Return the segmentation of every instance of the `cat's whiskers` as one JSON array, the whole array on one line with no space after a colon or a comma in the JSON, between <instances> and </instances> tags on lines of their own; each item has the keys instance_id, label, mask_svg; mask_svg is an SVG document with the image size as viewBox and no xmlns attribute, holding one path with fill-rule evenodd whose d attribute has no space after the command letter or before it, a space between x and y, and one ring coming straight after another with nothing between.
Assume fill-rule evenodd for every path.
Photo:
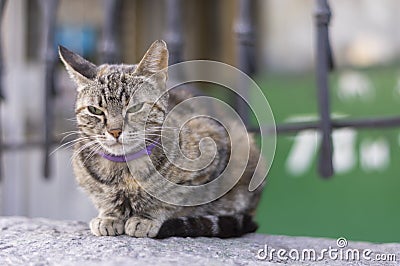
<instances>
[{"instance_id":1,"label":"cat's whiskers","mask_svg":"<svg viewBox=\"0 0 400 266\"><path fill-rule=\"evenodd\" d=\"M146 133L145 136L155 136L159 138L159 139L163 138L171 140L175 140L177 138L174 138L167 136L164 134L148 133Z\"/></svg>"},{"instance_id":2,"label":"cat's whiskers","mask_svg":"<svg viewBox=\"0 0 400 266\"><path fill-rule=\"evenodd\" d=\"M96 153L102 149L102 146L99 144L95 145L92 145L95 147L91 147L92 149L92 150L84 159L83 164L88 160L92 158Z\"/></svg>"},{"instance_id":3,"label":"cat's whiskers","mask_svg":"<svg viewBox=\"0 0 400 266\"><path fill-rule=\"evenodd\" d=\"M77 122L77 118L75 117L71 117L73 118L68 118L64 119L66 120L74 122Z\"/></svg>"},{"instance_id":4,"label":"cat's whiskers","mask_svg":"<svg viewBox=\"0 0 400 266\"><path fill-rule=\"evenodd\" d=\"M85 149L90 148L93 146L97 145L98 144L97 141L91 141L87 143L82 146L77 150L73 153L73 156L76 156L77 155Z\"/></svg>"},{"instance_id":5,"label":"cat's whiskers","mask_svg":"<svg viewBox=\"0 0 400 266\"><path fill-rule=\"evenodd\" d=\"M80 132L74 132L70 133L63 137L60 141L61 144L66 138L67 138L74 135L80 135Z\"/></svg>"},{"instance_id":6,"label":"cat's whiskers","mask_svg":"<svg viewBox=\"0 0 400 266\"><path fill-rule=\"evenodd\" d=\"M94 141L91 141L85 144L81 147L78 150L74 151L73 155L71 157L71 161L77 157L81 152L87 148L91 148L91 146L93 146L97 144L98 144L97 140L92 140Z\"/></svg>"},{"instance_id":7,"label":"cat's whiskers","mask_svg":"<svg viewBox=\"0 0 400 266\"><path fill-rule=\"evenodd\" d=\"M144 130L137 131L135 132L131 132L127 134L129 135L133 135L146 134L153 133L164 132L168 132L168 130L174 131L175 129L176 131L180 130L180 128L172 127L163 127L159 126L161 127L151 127L147 128Z\"/></svg>"},{"instance_id":8,"label":"cat's whiskers","mask_svg":"<svg viewBox=\"0 0 400 266\"><path fill-rule=\"evenodd\" d=\"M182 130L179 128L172 128L168 129L170 128L163 129L165 128L161 128L159 129L149 129L148 131L152 132L153 133L157 132L158 133L165 134L163 135L168 134L177 134L179 135Z\"/></svg>"},{"instance_id":9,"label":"cat's whiskers","mask_svg":"<svg viewBox=\"0 0 400 266\"><path fill-rule=\"evenodd\" d=\"M150 127L145 130L179 130L181 129L177 127L173 127L159 126L152 126L154 127Z\"/></svg>"},{"instance_id":10,"label":"cat's whiskers","mask_svg":"<svg viewBox=\"0 0 400 266\"><path fill-rule=\"evenodd\" d=\"M73 131L68 131L57 134L57 136L63 135L71 133L75 133L79 134L82 132L75 130L71 130Z\"/></svg>"},{"instance_id":11,"label":"cat's whiskers","mask_svg":"<svg viewBox=\"0 0 400 266\"><path fill-rule=\"evenodd\" d=\"M49 156L53 155L56 152L62 148L67 149L78 143L83 142L91 138L89 137L81 137L67 142L59 146L49 154Z\"/></svg>"},{"instance_id":12,"label":"cat's whiskers","mask_svg":"<svg viewBox=\"0 0 400 266\"><path fill-rule=\"evenodd\" d=\"M139 136L139 134L131 133L127 135L126 138L133 137L141 136L142 137L150 136L154 136L158 138L159 139L164 139L173 140L176 138L172 138L167 136L154 133L143 133L145 134L141 133Z\"/></svg>"},{"instance_id":13,"label":"cat's whiskers","mask_svg":"<svg viewBox=\"0 0 400 266\"><path fill-rule=\"evenodd\" d=\"M142 141L144 140L149 142L153 144L158 147L163 149L164 147L157 141L150 139L143 137L145 138L134 138L134 135L133 137L132 135L133 138L130 138L129 141Z\"/></svg>"},{"instance_id":14,"label":"cat's whiskers","mask_svg":"<svg viewBox=\"0 0 400 266\"><path fill-rule=\"evenodd\" d=\"M153 144L155 146L160 148L164 150L165 148L164 146L157 141L151 139L145 138L144 140L149 142Z\"/></svg>"},{"instance_id":15,"label":"cat's whiskers","mask_svg":"<svg viewBox=\"0 0 400 266\"><path fill-rule=\"evenodd\" d=\"M85 139L81 138L84 139L81 141L86 141L92 139L92 140L88 142L79 148L78 150L74 151L73 155L74 157L75 153L80 153L84 149L90 147L91 145L98 144L100 145L98 138L103 137L102 135L96 135L89 137L85 137ZM91 138L95 138L94 140ZM76 144L75 142L74 144Z\"/></svg>"}]
</instances>

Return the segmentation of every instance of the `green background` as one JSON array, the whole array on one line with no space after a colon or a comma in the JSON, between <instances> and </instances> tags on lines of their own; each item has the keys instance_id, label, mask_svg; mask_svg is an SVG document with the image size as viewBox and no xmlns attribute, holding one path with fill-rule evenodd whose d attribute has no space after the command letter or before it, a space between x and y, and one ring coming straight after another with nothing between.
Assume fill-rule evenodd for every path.
<instances>
[{"instance_id":1,"label":"green background","mask_svg":"<svg viewBox=\"0 0 400 266\"><path fill-rule=\"evenodd\" d=\"M360 163L357 156L356 167L344 174L338 174L327 180L322 179L318 174L316 168L316 157L311 168L303 175L295 177L285 171L285 162L293 142L293 135L280 135L277 139L277 148L274 161L267 178L267 182L257 214L257 220L260 226L257 232L271 234L328 237L334 238L345 237L349 240L360 240L376 242L400 242L400 192L400 167L399 128L384 129L359 130L356 139L356 151L358 155L360 143L363 139L383 138L389 143L391 160L387 169L383 171L366 172L359 167ZM302 75L265 75L256 80L269 101L277 123L282 123L288 118L295 115L317 115L317 108L315 82L313 73ZM373 69L357 69L369 78L376 90L375 98L369 101L364 101L357 99L344 102L340 101L336 94L339 72L330 76L331 91L331 108L333 113L345 114L349 117L371 117L400 115L400 98L395 97L393 92L398 78L398 72L396 67L381 67Z\"/></svg>"}]
</instances>

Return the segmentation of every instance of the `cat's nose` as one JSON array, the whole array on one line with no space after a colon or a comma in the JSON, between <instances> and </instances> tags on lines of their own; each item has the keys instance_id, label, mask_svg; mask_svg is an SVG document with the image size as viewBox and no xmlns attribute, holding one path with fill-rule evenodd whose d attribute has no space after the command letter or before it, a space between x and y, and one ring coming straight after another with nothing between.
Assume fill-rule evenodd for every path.
<instances>
[{"instance_id":1,"label":"cat's nose","mask_svg":"<svg viewBox=\"0 0 400 266\"><path fill-rule=\"evenodd\" d=\"M108 130L108 133L115 137L117 139L118 139L122 132L122 130L120 129L110 129L112 130Z\"/></svg>"}]
</instances>

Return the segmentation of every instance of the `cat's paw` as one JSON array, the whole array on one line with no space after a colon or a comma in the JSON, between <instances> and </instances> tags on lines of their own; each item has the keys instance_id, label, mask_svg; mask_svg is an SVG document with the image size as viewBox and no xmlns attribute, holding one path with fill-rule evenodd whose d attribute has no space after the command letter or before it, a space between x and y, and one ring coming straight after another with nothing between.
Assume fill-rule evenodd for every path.
<instances>
[{"instance_id":1,"label":"cat's paw","mask_svg":"<svg viewBox=\"0 0 400 266\"><path fill-rule=\"evenodd\" d=\"M114 236L124 234L124 221L121 220L116 218L111 217L107 217L99 218L101 217L96 217L90 221L90 228L92 233L97 236Z\"/></svg>"},{"instance_id":2,"label":"cat's paw","mask_svg":"<svg viewBox=\"0 0 400 266\"><path fill-rule=\"evenodd\" d=\"M162 223L156 220L152 220L144 218L138 217L131 217L126 221L125 226L125 233L130 236L137 237L149 237L153 238L157 236L159 230L162 224Z\"/></svg>"}]
</instances>

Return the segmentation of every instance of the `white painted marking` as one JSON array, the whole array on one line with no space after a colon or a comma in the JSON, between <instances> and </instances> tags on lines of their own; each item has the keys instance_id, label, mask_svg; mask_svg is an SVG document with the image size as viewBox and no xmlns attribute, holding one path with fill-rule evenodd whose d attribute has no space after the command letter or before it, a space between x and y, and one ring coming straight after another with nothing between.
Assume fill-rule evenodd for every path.
<instances>
[{"instance_id":1,"label":"white painted marking","mask_svg":"<svg viewBox=\"0 0 400 266\"><path fill-rule=\"evenodd\" d=\"M351 101L361 99L359 100L367 101L371 100L375 98L375 88L367 75L354 71L346 71L339 76L337 91L338 97L343 101Z\"/></svg>"},{"instance_id":2,"label":"white painted marking","mask_svg":"<svg viewBox=\"0 0 400 266\"><path fill-rule=\"evenodd\" d=\"M357 133L354 129L348 128L344 128L342 129L338 129L332 132L332 137L334 150L333 151L333 163L334 169L336 174L342 174L348 172L355 167L356 161L355 143Z\"/></svg>"},{"instance_id":3,"label":"white painted marking","mask_svg":"<svg viewBox=\"0 0 400 266\"><path fill-rule=\"evenodd\" d=\"M384 138L380 138L376 140L365 140L361 143L360 150L360 159L361 167L364 171L368 172L377 171L382 171L386 169L390 161L390 150L388 142Z\"/></svg>"},{"instance_id":4,"label":"white painted marking","mask_svg":"<svg viewBox=\"0 0 400 266\"><path fill-rule=\"evenodd\" d=\"M399 101L400 99L400 76L396 78L398 79L397 80L393 90L393 94L395 99Z\"/></svg>"},{"instance_id":5,"label":"white painted marking","mask_svg":"<svg viewBox=\"0 0 400 266\"><path fill-rule=\"evenodd\" d=\"M300 176L306 172L310 168L320 142L319 140L320 138L319 134L314 130L305 130L298 133L295 137L293 145L289 153L286 163L286 168L288 172L294 176Z\"/></svg>"}]
</instances>

